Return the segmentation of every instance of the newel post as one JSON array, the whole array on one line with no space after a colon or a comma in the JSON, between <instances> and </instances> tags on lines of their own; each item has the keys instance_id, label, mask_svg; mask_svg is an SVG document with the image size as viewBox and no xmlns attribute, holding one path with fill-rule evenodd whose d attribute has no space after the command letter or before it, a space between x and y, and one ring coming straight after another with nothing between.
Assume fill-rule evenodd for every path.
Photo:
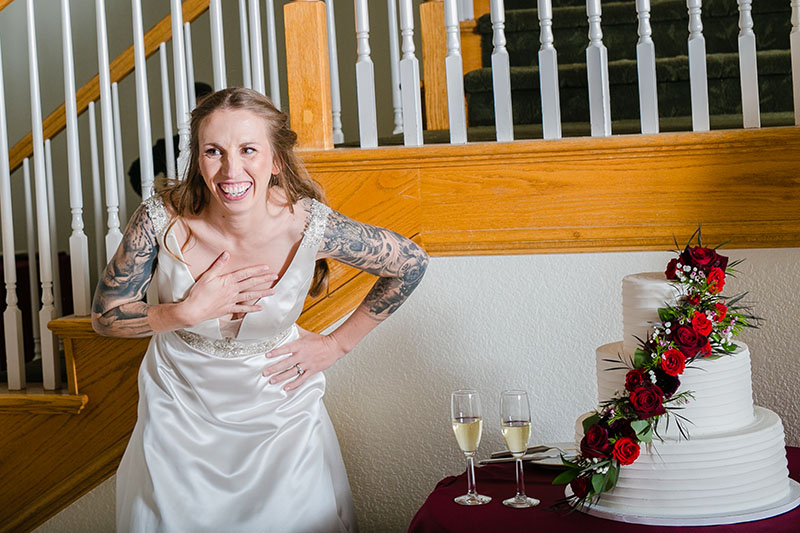
<instances>
[{"instance_id":1,"label":"newel post","mask_svg":"<svg viewBox=\"0 0 800 533\"><path fill-rule=\"evenodd\" d=\"M287 73L291 127L298 135L298 149L333 149L333 142L330 79L325 2L316 0L295 0L284 5L284 17Z\"/></svg>"}]
</instances>

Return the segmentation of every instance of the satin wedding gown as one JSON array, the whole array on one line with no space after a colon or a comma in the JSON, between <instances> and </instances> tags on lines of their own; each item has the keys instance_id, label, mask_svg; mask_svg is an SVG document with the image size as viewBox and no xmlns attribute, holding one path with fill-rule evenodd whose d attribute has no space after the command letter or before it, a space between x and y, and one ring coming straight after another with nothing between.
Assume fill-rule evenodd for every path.
<instances>
[{"instance_id":1,"label":"satin wedding gown","mask_svg":"<svg viewBox=\"0 0 800 533\"><path fill-rule=\"evenodd\" d=\"M298 338L297 321L312 280L316 257L330 208L315 201L300 246L272 296L262 299L263 310L245 315L236 338L222 337L219 320L209 320L189 329L154 335L137 375L139 391L138 419L118 470L116 486L117 531L124 532L343 532L356 530L350 490L337 439L322 400L325 389L325 376L316 373L301 388L287 392L260 374L268 362L263 353ZM144 203L158 235L158 266L155 276L160 302L174 302L183 299L194 282L188 267L168 251L180 256L180 246L172 232L164 234L169 217L160 198L153 197Z\"/></svg>"}]
</instances>

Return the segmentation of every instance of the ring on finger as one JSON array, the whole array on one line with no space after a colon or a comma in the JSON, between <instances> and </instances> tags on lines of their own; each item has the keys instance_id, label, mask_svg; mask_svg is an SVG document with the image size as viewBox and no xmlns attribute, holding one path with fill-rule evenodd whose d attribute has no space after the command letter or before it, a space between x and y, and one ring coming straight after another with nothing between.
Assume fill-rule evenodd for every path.
<instances>
[{"instance_id":1,"label":"ring on finger","mask_svg":"<svg viewBox=\"0 0 800 533\"><path fill-rule=\"evenodd\" d=\"M307 371L301 367L299 363L296 363L294 366L296 367L298 376L301 376Z\"/></svg>"}]
</instances>

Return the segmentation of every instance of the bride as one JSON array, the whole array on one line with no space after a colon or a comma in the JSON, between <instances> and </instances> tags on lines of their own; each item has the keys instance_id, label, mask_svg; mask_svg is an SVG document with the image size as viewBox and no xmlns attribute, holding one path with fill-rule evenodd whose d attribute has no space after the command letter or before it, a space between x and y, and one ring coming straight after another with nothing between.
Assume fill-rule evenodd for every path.
<instances>
[{"instance_id":1,"label":"bride","mask_svg":"<svg viewBox=\"0 0 800 533\"><path fill-rule=\"evenodd\" d=\"M215 92L200 102L191 117L190 162L186 178L145 201L132 217L120 245L98 283L92 310L92 324L99 334L124 337L153 336L139 370L138 419L117 473L117 531L299 531L356 531L356 526L349 485L335 434L322 401L325 388L323 371L349 352L368 333L400 306L419 283L427 265L427 255L413 242L389 230L356 222L326 206L320 186L309 177L293 150L297 135L288 128L288 117L273 107L267 98L252 90L235 88ZM325 259L333 259L380 277L360 305L332 334L321 335L304 330L296 324L307 296L323 294L329 273ZM146 304L145 296L152 279L156 282L159 304Z\"/></svg>"}]
</instances>

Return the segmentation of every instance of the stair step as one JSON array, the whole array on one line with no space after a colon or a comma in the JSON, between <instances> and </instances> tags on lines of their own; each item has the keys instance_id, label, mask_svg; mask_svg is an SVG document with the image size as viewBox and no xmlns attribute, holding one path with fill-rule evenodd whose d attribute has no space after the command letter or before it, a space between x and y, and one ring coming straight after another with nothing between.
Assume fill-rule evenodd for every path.
<instances>
[{"instance_id":1,"label":"stair step","mask_svg":"<svg viewBox=\"0 0 800 533\"><path fill-rule=\"evenodd\" d=\"M88 402L88 396L84 394L72 394L65 388L53 391L43 390L41 384L29 384L25 390L17 391L9 391L7 385L3 384L0 388L0 413L13 414L35 413L40 414L77 414L81 412Z\"/></svg>"},{"instance_id":2,"label":"stair step","mask_svg":"<svg viewBox=\"0 0 800 533\"><path fill-rule=\"evenodd\" d=\"M791 78L791 58L789 50L768 50L757 53L761 112L784 112L793 110ZM707 62L710 114L717 115L741 113L741 99L737 53L708 54ZM657 59L656 65L658 84L659 112L663 117L691 115L689 87L688 56ZM637 73L635 60L618 60L609 63L612 120L639 119ZM559 78L562 118L563 122L588 122L589 115L586 67L584 63L559 65ZM515 125L541 122L538 67L511 67L512 105ZM468 101L469 123L474 126L494 124L494 110L491 69L484 68L465 75L465 91Z\"/></svg>"},{"instance_id":3,"label":"stair step","mask_svg":"<svg viewBox=\"0 0 800 533\"><path fill-rule=\"evenodd\" d=\"M654 0L651 4L651 24L657 57L667 57L686 54L688 34L688 16L685 0ZM584 1L565 8L563 2L554 2L553 28L555 45L561 63L575 63L585 61L585 50L588 43L588 23ZM602 32L610 61L621 59L634 59L638 33L637 15L634 1L621 2L603 3ZM512 67L536 65L539 46L539 23L536 9L511 10L506 6L505 37ZM708 53L737 52L738 29L738 3L730 0L707 0L703 2L702 19ZM788 1L753 2L753 17L758 49L789 49L789 36L791 29L791 8ZM481 35L482 64L489 66L492 49L492 30L489 14L479 18L476 29Z\"/></svg>"}]
</instances>

